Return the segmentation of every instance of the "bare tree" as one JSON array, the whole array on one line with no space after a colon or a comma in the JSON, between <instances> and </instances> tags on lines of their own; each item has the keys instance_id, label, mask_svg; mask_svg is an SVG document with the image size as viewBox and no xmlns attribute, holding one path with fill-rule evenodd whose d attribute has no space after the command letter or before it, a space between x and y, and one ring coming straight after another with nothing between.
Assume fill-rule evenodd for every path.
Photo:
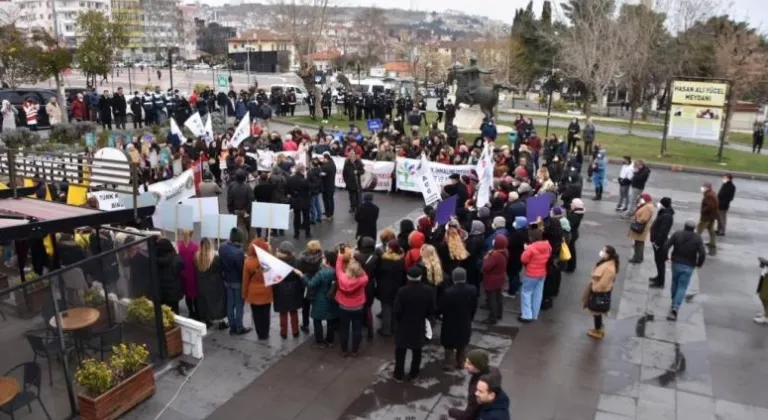
<instances>
[{"instance_id":1,"label":"bare tree","mask_svg":"<svg viewBox=\"0 0 768 420\"><path fill-rule=\"evenodd\" d=\"M670 28L675 32L685 32L699 22L705 21L711 17L715 16L721 11L730 7L731 2L724 2L716 0L657 0L656 10L665 12L670 16L669 23Z\"/></svg>"},{"instance_id":2,"label":"bare tree","mask_svg":"<svg viewBox=\"0 0 768 420\"><path fill-rule=\"evenodd\" d=\"M384 10L375 7L371 7L363 10L357 17L356 22L356 26L363 29L361 33L363 43L360 55L370 64L377 60L383 55L387 38L387 16Z\"/></svg>"},{"instance_id":3,"label":"bare tree","mask_svg":"<svg viewBox=\"0 0 768 420\"><path fill-rule=\"evenodd\" d=\"M579 80L585 85L588 96L584 103L584 110L588 117L592 114L590 94L600 101L611 84L621 76L622 64L627 52L627 46L623 30L613 16L613 4L609 2L589 2L580 10L579 19L574 20L572 26L565 28L562 33L553 33L553 40L558 46L558 55L559 59L556 66L568 77Z\"/></svg>"},{"instance_id":4,"label":"bare tree","mask_svg":"<svg viewBox=\"0 0 768 420\"><path fill-rule=\"evenodd\" d=\"M322 35L328 22L329 11L333 6L332 0L273 0L277 10L276 22L278 30L290 38L295 53L298 57L299 67L298 74L308 92L314 92L316 114L321 114L321 90L315 83L315 69L313 64L312 55L316 50L317 41Z\"/></svg>"}]
</instances>

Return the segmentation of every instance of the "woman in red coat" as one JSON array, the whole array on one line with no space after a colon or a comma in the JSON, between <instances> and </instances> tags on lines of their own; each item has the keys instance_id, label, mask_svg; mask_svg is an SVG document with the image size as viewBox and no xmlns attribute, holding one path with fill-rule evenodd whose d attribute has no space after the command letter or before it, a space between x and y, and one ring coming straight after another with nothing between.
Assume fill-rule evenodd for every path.
<instances>
[{"instance_id":1,"label":"woman in red coat","mask_svg":"<svg viewBox=\"0 0 768 420\"><path fill-rule=\"evenodd\" d=\"M547 272L547 265L552 251L552 247L548 241L543 239L543 232L537 228L530 231L530 245L526 245L521 257L521 261L524 266L524 272L522 278L521 309L521 316L517 319L524 323L537 319L541 306L544 282Z\"/></svg>"},{"instance_id":2,"label":"woman in red coat","mask_svg":"<svg viewBox=\"0 0 768 420\"><path fill-rule=\"evenodd\" d=\"M82 121L86 119L86 107L84 103L82 94L77 94L77 98L72 104L72 117L77 121Z\"/></svg>"},{"instance_id":3,"label":"woman in red coat","mask_svg":"<svg viewBox=\"0 0 768 420\"><path fill-rule=\"evenodd\" d=\"M485 322L492 325L502 318L503 307L502 292L506 278L506 273L508 258L508 245L507 238L501 234L497 234L493 240L493 247L484 258L482 266L483 279L482 284L486 293L489 307L489 316Z\"/></svg>"}]
</instances>

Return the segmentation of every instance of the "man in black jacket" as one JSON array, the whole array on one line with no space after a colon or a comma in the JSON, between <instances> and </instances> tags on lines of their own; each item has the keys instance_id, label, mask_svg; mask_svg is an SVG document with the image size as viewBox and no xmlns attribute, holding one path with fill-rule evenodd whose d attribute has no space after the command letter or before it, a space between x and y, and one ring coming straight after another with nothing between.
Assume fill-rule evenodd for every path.
<instances>
[{"instance_id":1,"label":"man in black jacket","mask_svg":"<svg viewBox=\"0 0 768 420\"><path fill-rule=\"evenodd\" d=\"M723 236L725 235L727 220L727 213L732 202L735 196L736 188L733 182L733 178L731 174L726 174L723 178L723 183L717 194L719 208L716 235Z\"/></svg>"},{"instance_id":2,"label":"man in black jacket","mask_svg":"<svg viewBox=\"0 0 768 420\"><path fill-rule=\"evenodd\" d=\"M696 222L692 220L687 220L684 226L684 230L675 232L667 241L664 246L664 251L665 257L671 249L672 273L672 283L671 288L672 306L669 314L667 320L676 322L678 310L683 301L695 267L700 268L704 263L706 256L706 250L701 236L695 232Z\"/></svg>"},{"instance_id":3,"label":"man in black jacket","mask_svg":"<svg viewBox=\"0 0 768 420\"><path fill-rule=\"evenodd\" d=\"M297 164L293 175L289 177L286 183L286 189L289 195L290 204L293 212L294 239L299 239L299 233L303 228L307 239L311 238L310 227L310 186L304 174L305 170L303 164Z\"/></svg>"},{"instance_id":4,"label":"man in black jacket","mask_svg":"<svg viewBox=\"0 0 768 420\"><path fill-rule=\"evenodd\" d=\"M649 279L651 288L664 288L665 282L665 275L667 255L664 247L674 222L674 211L669 197L663 197L659 203L659 210L650 230L650 239L654 252L654 258L658 275Z\"/></svg>"},{"instance_id":5,"label":"man in black jacket","mask_svg":"<svg viewBox=\"0 0 768 420\"><path fill-rule=\"evenodd\" d=\"M271 183L269 179L269 173L265 171L260 174L257 180L257 184L253 187L253 197L255 201L262 203L269 203L273 202L275 184ZM257 237L262 237L262 228L255 228Z\"/></svg>"},{"instance_id":6,"label":"man in black jacket","mask_svg":"<svg viewBox=\"0 0 768 420\"><path fill-rule=\"evenodd\" d=\"M445 108L445 126L444 130L447 131L449 126L453 125L453 121L455 118L457 110L456 106L452 103L451 99L448 99Z\"/></svg>"},{"instance_id":7,"label":"man in black jacket","mask_svg":"<svg viewBox=\"0 0 768 420\"><path fill-rule=\"evenodd\" d=\"M361 185L360 178L364 172L364 167L354 151L350 150L344 164L342 175L348 191L350 204L349 213L355 213L359 205Z\"/></svg>"},{"instance_id":8,"label":"man in black jacket","mask_svg":"<svg viewBox=\"0 0 768 420\"><path fill-rule=\"evenodd\" d=\"M395 356L394 379L401 382L405 375L404 369L406 353L410 349L412 353L412 359L408 379L413 380L419 376L425 331L425 323L432 318L436 311L436 295L432 286L422 282L422 269L414 265L407 272L407 283L399 289L394 301L393 312L396 327L395 340Z\"/></svg>"},{"instance_id":9,"label":"man in black jacket","mask_svg":"<svg viewBox=\"0 0 768 420\"><path fill-rule=\"evenodd\" d=\"M369 193L366 193L363 198L363 202L360 206L355 214L355 219L357 223L356 235L354 236L358 239L364 237L376 238L378 233L377 224L379 213L379 207L373 203L373 194Z\"/></svg>"},{"instance_id":10,"label":"man in black jacket","mask_svg":"<svg viewBox=\"0 0 768 420\"><path fill-rule=\"evenodd\" d=\"M335 208L334 198L335 188L335 182L337 169L329 151L323 152L323 161L321 165L321 174L323 183L322 188L323 207L325 211L325 216L326 220L332 220Z\"/></svg>"},{"instance_id":11,"label":"man in black jacket","mask_svg":"<svg viewBox=\"0 0 768 420\"><path fill-rule=\"evenodd\" d=\"M125 129L125 124L127 112L127 105L125 97L123 93L122 87L118 87L117 91L112 100L112 105L115 125L116 129Z\"/></svg>"},{"instance_id":12,"label":"man in black jacket","mask_svg":"<svg viewBox=\"0 0 768 420\"><path fill-rule=\"evenodd\" d=\"M244 170L238 169L235 175L235 182L229 186L227 194L227 206L229 213L237 215L238 227L244 232L250 232L250 218L251 204L254 200L253 192L250 187L246 184L247 175Z\"/></svg>"},{"instance_id":13,"label":"man in black jacket","mask_svg":"<svg viewBox=\"0 0 768 420\"><path fill-rule=\"evenodd\" d=\"M101 123L104 129L112 130L112 98L110 98L109 91L104 89L103 95L99 98L98 103L99 118Z\"/></svg>"},{"instance_id":14,"label":"man in black jacket","mask_svg":"<svg viewBox=\"0 0 768 420\"><path fill-rule=\"evenodd\" d=\"M643 193L645 186L650 174L650 169L645 165L643 160L639 159L634 162L633 174L630 185L631 189L630 201L628 207L627 213L624 216L629 218L633 216L635 210L641 194Z\"/></svg>"}]
</instances>

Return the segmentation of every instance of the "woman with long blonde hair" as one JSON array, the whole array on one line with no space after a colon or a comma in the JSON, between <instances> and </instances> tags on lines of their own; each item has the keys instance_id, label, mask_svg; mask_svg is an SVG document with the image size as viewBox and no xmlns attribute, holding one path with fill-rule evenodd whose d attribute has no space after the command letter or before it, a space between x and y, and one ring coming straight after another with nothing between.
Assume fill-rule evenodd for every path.
<instances>
[{"instance_id":1,"label":"woman with long blonde hair","mask_svg":"<svg viewBox=\"0 0 768 420\"><path fill-rule=\"evenodd\" d=\"M208 238L203 238L197 251L194 256L194 265L197 277L199 295L197 301L199 315L202 322L205 322L208 327L216 323L221 331L229 327L224 320L227 316L226 309L226 298L222 266L218 255L215 250L211 240Z\"/></svg>"},{"instance_id":2,"label":"woman with long blonde hair","mask_svg":"<svg viewBox=\"0 0 768 420\"><path fill-rule=\"evenodd\" d=\"M443 281L443 271L441 263L436 250L432 245L426 244L421 247L421 263L424 267L424 280L429 284L436 287L439 287Z\"/></svg>"},{"instance_id":3,"label":"woman with long blonde hair","mask_svg":"<svg viewBox=\"0 0 768 420\"><path fill-rule=\"evenodd\" d=\"M455 225L448 225L443 241L437 244L437 250L443 266L443 272L448 273L452 273L455 268L464 266L469 257L469 253L466 248L463 236L467 235Z\"/></svg>"},{"instance_id":4,"label":"woman with long blonde hair","mask_svg":"<svg viewBox=\"0 0 768 420\"><path fill-rule=\"evenodd\" d=\"M548 192L557 192L556 186L550 177L549 171L546 167L542 167L537 170L536 176L538 184L538 189L537 194L542 194Z\"/></svg>"}]
</instances>

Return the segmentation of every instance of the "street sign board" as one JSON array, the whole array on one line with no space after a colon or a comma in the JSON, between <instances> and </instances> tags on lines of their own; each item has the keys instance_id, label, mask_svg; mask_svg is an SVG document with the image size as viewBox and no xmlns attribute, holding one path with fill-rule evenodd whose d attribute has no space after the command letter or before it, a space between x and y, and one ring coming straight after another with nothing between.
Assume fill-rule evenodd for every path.
<instances>
[{"instance_id":1,"label":"street sign board","mask_svg":"<svg viewBox=\"0 0 768 420\"><path fill-rule=\"evenodd\" d=\"M217 83L219 88L224 88L224 89L228 87L228 76L224 74L219 74L217 78Z\"/></svg>"}]
</instances>

